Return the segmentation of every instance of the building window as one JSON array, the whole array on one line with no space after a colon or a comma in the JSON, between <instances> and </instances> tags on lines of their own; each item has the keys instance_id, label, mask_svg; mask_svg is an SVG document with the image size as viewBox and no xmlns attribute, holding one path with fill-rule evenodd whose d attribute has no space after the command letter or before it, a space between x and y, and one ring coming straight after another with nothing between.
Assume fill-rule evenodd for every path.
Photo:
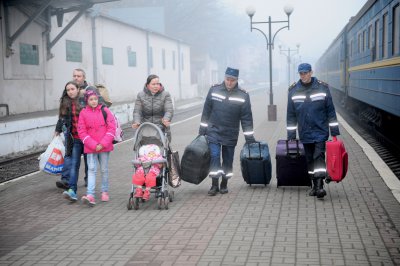
<instances>
[{"instance_id":1,"label":"building window","mask_svg":"<svg viewBox=\"0 0 400 266\"><path fill-rule=\"evenodd\" d=\"M102 48L102 61L104 65L113 65L113 48L103 47Z\"/></svg>"},{"instance_id":2,"label":"building window","mask_svg":"<svg viewBox=\"0 0 400 266\"><path fill-rule=\"evenodd\" d=\"M136 53L137 52L133 51L128 50L128 67L136 67L137 65Z\"/></svg>"},{"instance_id":3,"label":"building window","mask_svg":"<svg viewBox=\"0 0 400 266\"><path fill-rule=\"evenodd\" d=\"M388 15L386 12L383 16L383 22L382 39L382 54L383 58L387 58L388 56Z\"/></svg>"},{"instance_id":4,"label":"building window","mask_svg":"<svg viewBox=\"0 0 400 266\"><path fill-rule=\"evenodd\" d=\"M375 54L375 58L373 59L379 59L379 20L376 20L375 23L375 33L374 40Z\"/></svg>"},{"instance_id":5,"label":"building window","mask_svg":"<svg viewBox=\"0 0 400 266\"><path fill-rule=\"evenodd\" d=\"M39 65L39 46L30 44L20 43L19 47L20 53L20 64L31 65Z\"/></svg>"},{"instance_id":6,"label":"building window","mask_svg":"<svg viewBox=\"0 0 400 266\"><path fill-rule=\"evenodd\" d=\"M166 62L165 49L162 49L162 68L165 69L166 69Z\"/></svg>"},{"instance_id":7,"label":"building window","mask_svg":"<svg viewBox=\"0 0 400 266\"><path fill-rule=\"evenodd\" d=\"M150 68L153 68L153 48L151 47L149 47L149 64Z\"/></svg>"},{"instance_id":8,"label":"building window","mask_svg":"<svg viewBox=\"0 0 400 266\"><path fill-rule=\"evenodd\" d=\"M392 54L395 55L399 54L400 49L399 45L400 33L400 8L398 3L393 9L393 19L392 28L393 26L392 35L393 40L392 43Z\"/></svg>"},{"instance_id":9,"label":"building window","mask_svg":"<svg viewBox=\"0 0 400 266\"><path fill-rule=\"evenodd\" d=\"M175 51L172 51L172 67L174 71L175 69L176 63L175 59L176 60L175 56L176 57Z\"/></svg>"},{"instance_id":10,"label":"building window","mask_svg":"<svg viewBox=\"0 0 400 266\"><path fill-rule=\"evenodd\" d=\"M69 40L66 40L66 61L73 62L82 62L82 42L73 41Z\"/></svg>"}]
</instances>

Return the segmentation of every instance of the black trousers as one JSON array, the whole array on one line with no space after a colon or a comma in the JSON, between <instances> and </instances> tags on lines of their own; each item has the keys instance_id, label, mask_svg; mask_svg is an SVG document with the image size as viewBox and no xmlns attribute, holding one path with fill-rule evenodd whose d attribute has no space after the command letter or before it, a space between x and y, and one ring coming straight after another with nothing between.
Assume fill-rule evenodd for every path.
<instances>
[{"instance_id":1,"label":"black trousers","mask_svg":"<svg viewBox=\"0 0 400 266\"><path fill-rule=\"evenodd\" d=\"M325 150L326 150L325 146L325 142L315 142L317 143L312 143L304 144L305 153L307 164L308 172L311 179L316 179L325 178L326 176Z\"/></svg>"}]
</instances>

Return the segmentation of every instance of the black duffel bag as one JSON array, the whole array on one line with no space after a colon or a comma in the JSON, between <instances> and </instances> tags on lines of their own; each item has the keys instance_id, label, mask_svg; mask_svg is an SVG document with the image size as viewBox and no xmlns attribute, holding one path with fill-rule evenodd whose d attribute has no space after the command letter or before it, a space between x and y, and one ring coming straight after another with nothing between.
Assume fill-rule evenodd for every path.
<instances>
[{"instance_id":1,"label":"black duffel bag","mask_svg":"<svg viewBox=\"0 0 400 266\"><path fill-rule=\"evenodd\" d=\"M202 135L198 135L185 149L181 161L181 179L187 182L194 184L199 184L208 176L209 172L210 162L211 156L206 137Z\"/></svg>"}]
</instances>

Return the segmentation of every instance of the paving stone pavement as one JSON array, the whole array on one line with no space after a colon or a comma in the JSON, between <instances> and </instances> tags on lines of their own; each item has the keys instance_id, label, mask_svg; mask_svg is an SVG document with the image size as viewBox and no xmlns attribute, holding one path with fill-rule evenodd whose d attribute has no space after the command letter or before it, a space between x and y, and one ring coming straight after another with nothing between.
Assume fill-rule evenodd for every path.
<instances>
[{"instance_id":1,"label":"paving stone pavement","mask_svg":"<svg viewBox=\"0 0 400 266\"><path fill-rule=\"evenodd\" d=\"M132 141L128 141L117 146L110 159L110 202L98 202L94 208L88 208L80 203L70 204L63 199L60 191L55 188L56 177L39 173L0 186L0 265L213 265L400 265L400 206L360 147L346 130L341 128L342 136L349 154L349 170L346 179L340 183L331 183L326 186L328 195L322 201L308 195L308 187L276 187L275 170L275 142L285 136L284 110L279 110L278 122L268 122L265 118L265 105L259 97L252 96L256 136L262 136L270 145L273 168L273 179L268 186L248 186L242 181L238 159L240 148L243 144L242 136L236 151L234 169L235 178L229 182L229 193L212 197L206 195L211 182L207 179L199 185L185 183L175 190L175 200L171 202L169 210L158 210L154 199L140 206L140 210L127 210L126 205L129 196L132 168L129 162L131 153ZM184 148L196 134L199 121L199 117L173 126L173 147L183 154ZM81 196L86 192L81 179L77 195Z\"/></svg>"}]
</instances>

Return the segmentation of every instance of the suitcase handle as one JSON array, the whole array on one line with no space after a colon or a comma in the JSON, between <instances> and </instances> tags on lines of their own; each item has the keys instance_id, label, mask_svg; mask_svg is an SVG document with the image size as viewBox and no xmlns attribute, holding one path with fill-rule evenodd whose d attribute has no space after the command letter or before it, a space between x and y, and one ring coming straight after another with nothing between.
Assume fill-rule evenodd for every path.
<instances>
[{"instance_id":1,"label":"suitcase handle","mask_svg":"<svg viewBox=\"0 0 400 266\"><path fill-rule=\"evenodd\" d=\"M256 142L258 141L254 142L255 143L257 143L259 148L258 158L256 159L262 159L261 152L261 142ZM249 156L248 154L248 159L253 159L255 158L251 158L250 149L250 145L252 144L247 144L248 150L248 152Z\"/></svg>"},{"instance_id":2,"label":"suitcase handle","mask_svg":"<svg viewBox=\"0 0 400 266\"><path fill-rule=\"evenodd\" d=\"M289 140L286 140L286 156L294 158L298 157L302 154L300 154L299 141L298 139L295 139L296 143L296 151L295 153L291 153L289 147Z\"/></svg>"}]
</instances>

